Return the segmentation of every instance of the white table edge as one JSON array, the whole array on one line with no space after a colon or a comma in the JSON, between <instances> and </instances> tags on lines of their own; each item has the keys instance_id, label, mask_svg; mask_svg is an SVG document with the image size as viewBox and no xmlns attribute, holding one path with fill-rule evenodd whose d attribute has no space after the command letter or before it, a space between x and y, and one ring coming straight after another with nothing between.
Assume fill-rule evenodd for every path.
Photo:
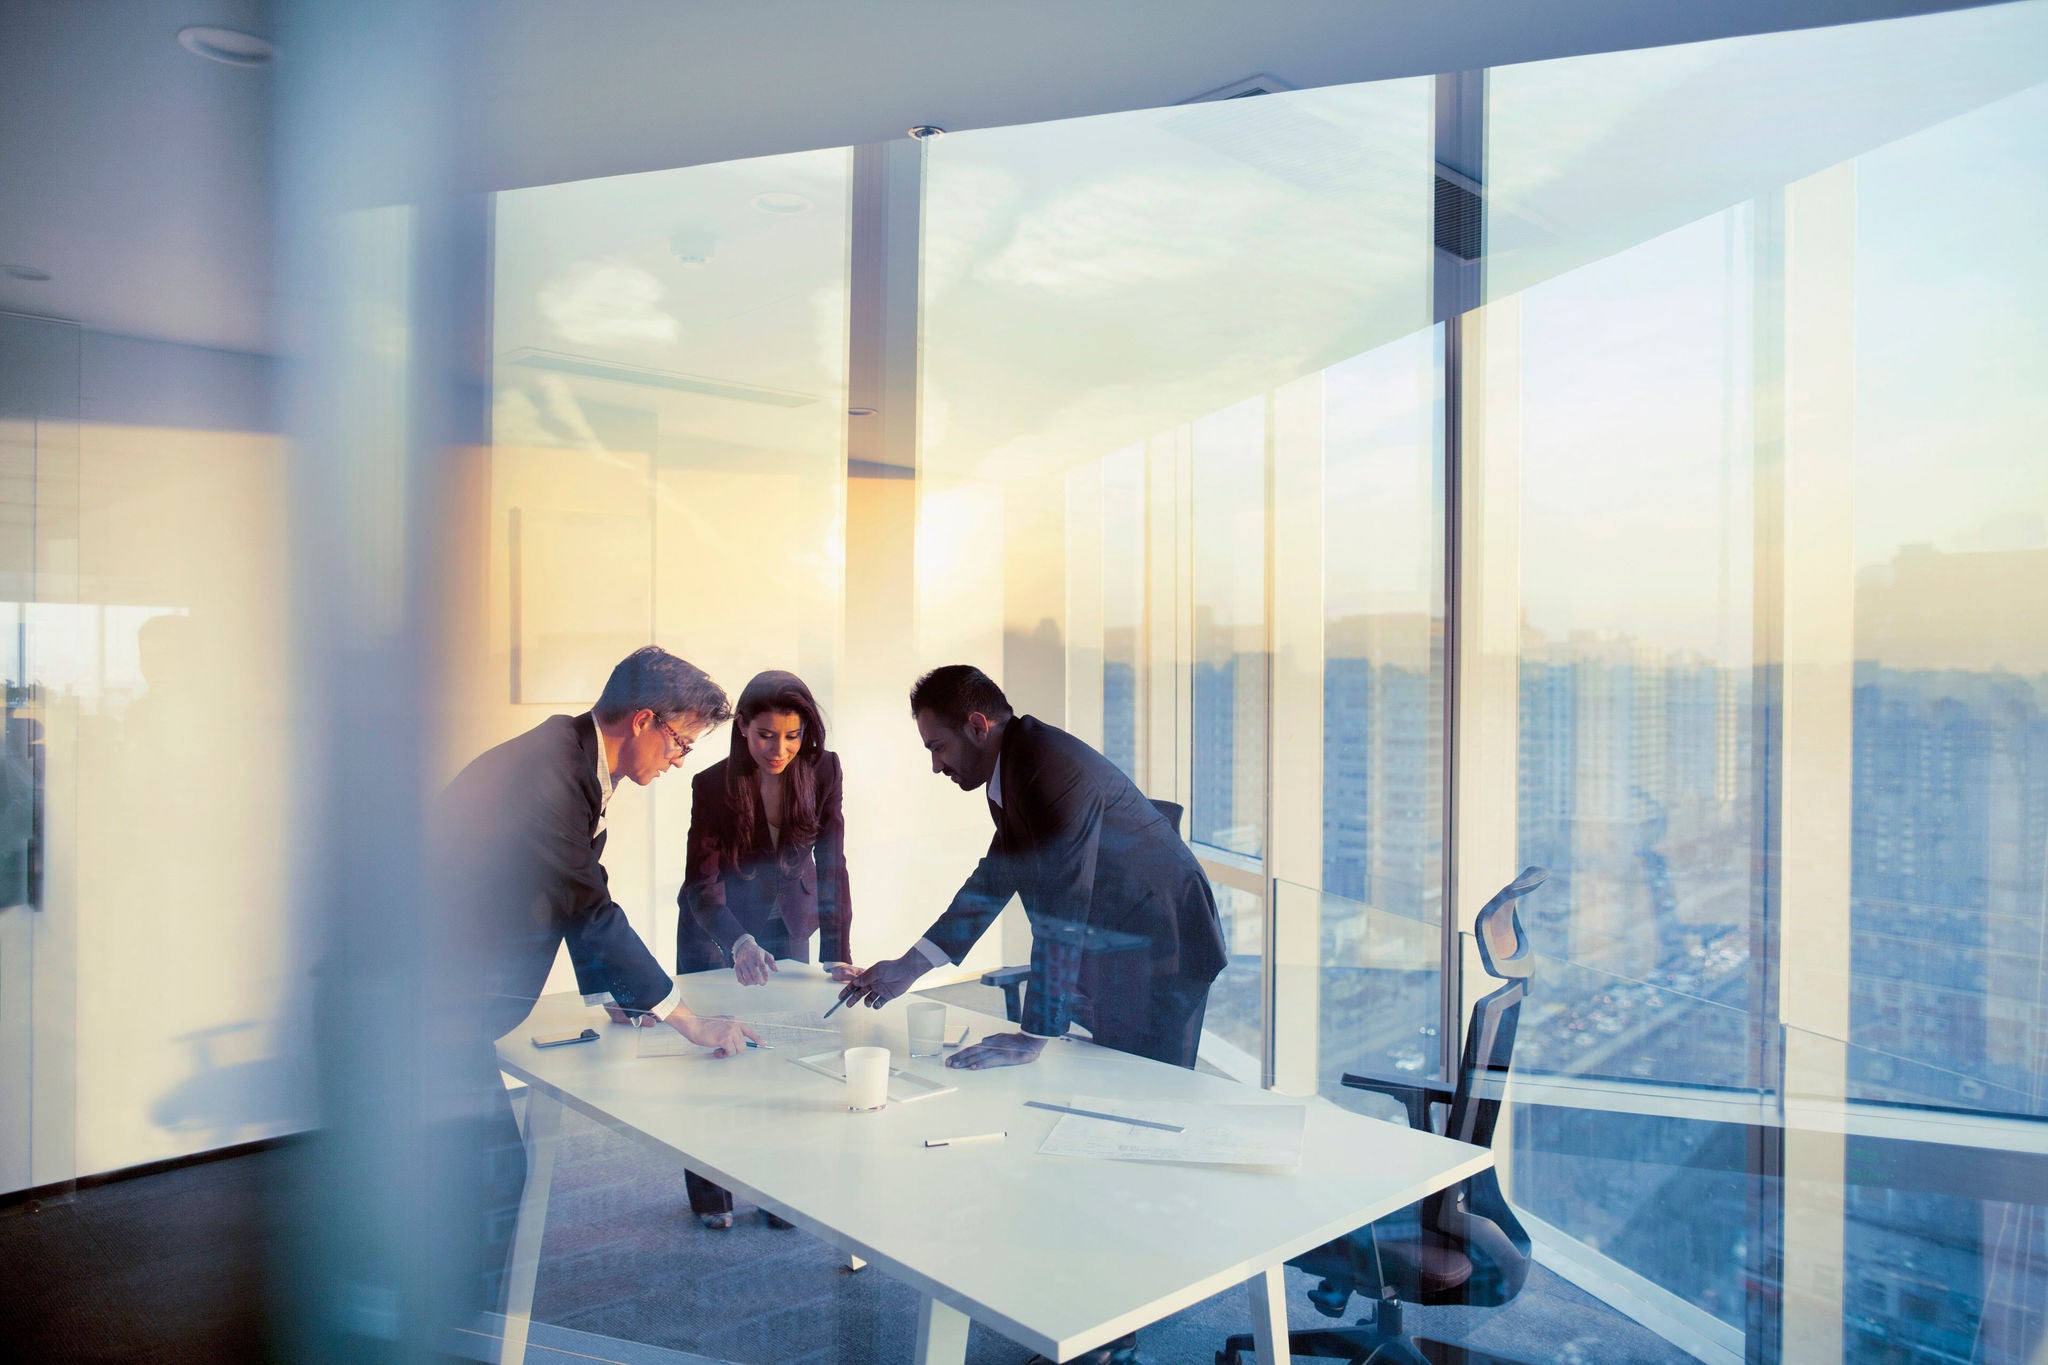
<instances>
[{"instance_id":1,"label":"white table edge","mask_svg":"<svg viewBox=\"0 0 2048 1365\"><path fill-rule=\"evenodd\" d=\"M529 1087L529 1096L540 1095L642 1145L689 1162L690 1168L788 1220L812 1236L842 1252L858 1256L926 1298L931 1299L1029 1349L1058 1360L1104 1344L1236 1286L1244 1285L1300 1254L1382 1218L1424 1196L1391 1196L1384 1207L1374 1206L1363 1218L1345 1214L1284 1244L1278 1249L1218 1270L1132 1310L1091 1331L1062 1340L1051 1338L947 1287L851 1235L825 1227L700 1158L683 1154L652 1135L618 1121L563 1091L524 1066L502 1040L497 1050L500 1068ZM1445 1173L1429 1193L1454 1185L1494 1165L1492 1150L1474 1147L1470 1157ZM1297 1097L1305 1102L1322 1097Z\"/></svg>"}]
</instances>

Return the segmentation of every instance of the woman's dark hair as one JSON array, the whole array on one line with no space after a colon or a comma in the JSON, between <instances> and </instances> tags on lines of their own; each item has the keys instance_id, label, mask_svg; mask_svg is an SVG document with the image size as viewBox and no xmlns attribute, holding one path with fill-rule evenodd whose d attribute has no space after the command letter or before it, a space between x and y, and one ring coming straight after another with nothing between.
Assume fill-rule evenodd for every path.
<instances>
[{"instance_id":1,"label":"woman's dark hair","mask_svg":"<svg viewBox=\"0 0 2048 1365\"><path fill-rule=\"evenodd\" d=\"M735 721L725 775L726 792L733 814L732 847L725 851L731 866L747 877L746 864L767 846L757 846L756 828L761 824L760 776L745 734L753 719L766 712L795 713L802 721L802 736L797 756L786 770L785 799L780 841L773 852L784 873L795 874L816 842L819 824L817 767L825 746L825 727L816 701L805 683L791 672L772 670L757 674L743 690L734 708Z\"/></svg>"}]
</instances>

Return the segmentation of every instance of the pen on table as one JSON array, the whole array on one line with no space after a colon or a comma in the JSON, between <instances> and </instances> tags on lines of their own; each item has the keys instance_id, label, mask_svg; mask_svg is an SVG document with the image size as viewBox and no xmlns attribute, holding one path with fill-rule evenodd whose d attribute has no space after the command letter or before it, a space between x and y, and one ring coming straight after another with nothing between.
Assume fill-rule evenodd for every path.
<instances>
[{"instance_id":1,"label":"pen on table","mask_svg":"<svg viewBox=\"0 0 2048 1365\"><path fill-rule=\"evenodd\" d=\"M832 1007L827 1010L822 1018L828 1019L841 1007L847 1002L848 997L843 995L835 1003Z\"/></svg>"},{"instance_id":2,"label":"pen on table","mask_svg":"<svg viewBox=\"0 0 2048 1365\"><path fill-rule=\"evenodd\" d=\"M766 1044L749 1038L746 1042L746 1046L750 1048L756 1048L764 1050L774 1050L773 1045Z\"/></svg>"},{"instance_id":3,"label":"pen on table","mask_svg":"<svg viewBox=\"0 0 2048 1365\"><path fill-rule=\"evenodd\" d=\"M981 1142L1002 1140L1006 1138L1006 1131L935 1139L926 1139L923 1145L927 1148L935 1148Z\"/></svg>"}]
</instances>

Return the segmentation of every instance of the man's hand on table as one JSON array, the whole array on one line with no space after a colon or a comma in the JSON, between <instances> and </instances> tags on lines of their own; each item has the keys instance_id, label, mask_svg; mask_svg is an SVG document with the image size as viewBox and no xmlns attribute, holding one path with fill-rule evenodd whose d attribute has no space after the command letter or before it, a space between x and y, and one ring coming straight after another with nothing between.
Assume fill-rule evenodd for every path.
<instances>
[{"instance_id":1,"label":"man's hand on table","mask_svg":"<svg viewBox=\"0 0 2048 1365\"><path fill-rule=\"evenodd\" d=\"M679 1005L664 1020L690 1042L714 1049L714 1056L721 1057L735 1056L744 1050L749 1040L759 1043L758 1035L738 1020L694 1015L687 1006Z\"/></svg>"},{"instance_id":2,"label":"man's hand on table","mask_svg":"<svg viewBox=\"0 0 2048 1365\"><path fill-rule=\"evenodd\" d=\"M760 1040L746 1025L732 1019L697 1016L684 1005L677 1005L664 1020L648 1012L628 1012L611 1001L602 1006L612 1022L637 1027L649 1027L665 1022L688 1040L699 1045L712 1048L717 1057L733 1056L744 1050L749 1039L758 1044Z\"/></svg>"},{"instance_id":3,"label":"man's hand on table","mask_svg":"<svg viewBox=\"0 0 2048 1365\"><path fill-rule=\"evenodd\" d=\"M915 948L901 957L880 962L854 975L840 993L840 1000L878 1008L906 992L931 966Z\"/></svg>"},{"instance_id":4,"label":"man's hand on table","mask_svg":"<svg viewBox=\"0 0 2048 1365\"><path fill-rule=\"evenodd\" d=\"M860 974L860 970L848 963L838 962L823 963L824 970L829 979L836 983L844 984L854 981Z\"/></svg>"},{"instance_id":5,"label":"man's hand on table","mask_svg":"<svg viewBox=\"0 0 2048 1365\"><path fill-rule=\"evenodd\" d=\"M1048 1040L1021 1033L1001 1033L987 1036L980 1043L964 1048L946 1060L945 1065L950 1068L979 1069L1026 1064L1036 1060Z\"/></svg>"},{"instance_id":6,"label":"man's hand on table","mask_svg":"<svg viewBox=\"0 0 2048 1365\"><path fill-rule=\"evenodd\" d=\"M743 935L735 944L731 953L736 978L742 986L764 985L771 973L780 971L774 959L751 935Z\"/></svg>"}]
</instances>

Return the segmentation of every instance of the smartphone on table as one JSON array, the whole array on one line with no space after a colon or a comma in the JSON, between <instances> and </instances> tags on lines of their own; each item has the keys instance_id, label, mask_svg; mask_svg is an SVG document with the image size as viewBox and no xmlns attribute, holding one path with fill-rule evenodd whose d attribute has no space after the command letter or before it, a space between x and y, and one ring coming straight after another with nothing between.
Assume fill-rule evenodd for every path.
<instances>
[{"instance_id":1,"label":"smartphone on table","mask_svg":"<svg viewBox=\"0 0 2048 1365\"><path fill-rule=\"evenodd\" d=\"M555 1047L597 1040L600 1036L599 1032L593 1028L586 1027L578 1031L549 1034L538 1034L533 1036L531 1041L536 1048L543 1048Z\"/></svg>"}]
</instances>

